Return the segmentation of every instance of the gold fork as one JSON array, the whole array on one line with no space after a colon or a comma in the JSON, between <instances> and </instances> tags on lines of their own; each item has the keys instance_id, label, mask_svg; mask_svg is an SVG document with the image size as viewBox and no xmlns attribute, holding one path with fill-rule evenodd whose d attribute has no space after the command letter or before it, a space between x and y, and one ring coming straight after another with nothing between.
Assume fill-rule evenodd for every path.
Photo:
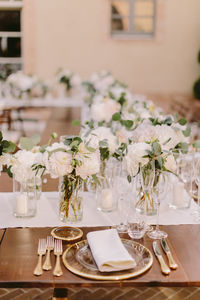
<instances>
[{"instance_id":1,"label":"gold fork","mask_svg":"<svg viewBox=\"0 0 200 300\"><path fill-rule=\"evenodd\" d=\"M47 253L44 264L43 263L43 268L44 270L48 270L52 269L50 257L50 253L52 249L53 251L54 247L54 238L51 236L47 236Z\"/></svg>"},{"instance_id":2,"label":"gold fork","mask_svg":"<svg viewBox=\"0 0 200 300\"><path fill-rule=\"evenodd\" d=\"M56 263L53 273L54 276L61 276L63 274L60 263L60 256L61 256L63 251L62 246L62 241L60 240L55 240L54 245L54 253L56 256Z\"/></svg>"},{"instance_id":3,"label":"gold fork","mask_svg":"<svg viewBox=\"0 0 200 300\"><path fill-rule=\"evenodd\" d=\"M38 246L38 250L37 252L39 256L37 265L36 266L33 273L38 276L42 274L43 273L42 268L42 255L45 255L46 251L46 239L39 239Z\"/></svg>"}]
</instances>

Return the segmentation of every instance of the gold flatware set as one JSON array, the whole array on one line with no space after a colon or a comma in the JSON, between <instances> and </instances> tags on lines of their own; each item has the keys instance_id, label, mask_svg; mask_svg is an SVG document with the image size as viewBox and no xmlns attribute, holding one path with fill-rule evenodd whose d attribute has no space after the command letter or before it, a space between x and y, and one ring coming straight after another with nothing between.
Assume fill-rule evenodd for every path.
<instances>
[{"instance_id":1,"label":"gold flatware set","mask_svg":"<svg viewBox=\"0 0 200 300\"><path fill-rule=\"evenodd\" d=\"M162 274L169 275L171 271L170 269L174 270L178 268L178 266L173 257L169 247L167 243L166 239L162 238L164 239L161 239L161 244L162 248L168 259L169 267L168 266L165 261L162 255L159 247L157 241L154 241L153 243L153 247L154 253L158 260L160 264Z\"/></svg>"},{"instance_id":2,"label":"gold flatware set","mask_svg":"<svg viewBox=\"0 0 200 300\"><path fill-rule=\"evenodd\" d=\"M53 275L56 276L61 276L63 273L61 267L60 260L60 256L61 256L63 251L62 246L62 240L54 240L53 236L48 236L47 239L39 239L38 246L38 250L37 252L39 257L38 258L38 262L34 270L33 274L37 276L38 276L43 274L43 270L47 271L52 269L51 261L50 256L51 251L54 250L54 254L56 257L56 262L55 267L53 271ZM44 255L46 254L45 260L43 266L42 263L42 256Z\"/></svg>"}]
</instances>

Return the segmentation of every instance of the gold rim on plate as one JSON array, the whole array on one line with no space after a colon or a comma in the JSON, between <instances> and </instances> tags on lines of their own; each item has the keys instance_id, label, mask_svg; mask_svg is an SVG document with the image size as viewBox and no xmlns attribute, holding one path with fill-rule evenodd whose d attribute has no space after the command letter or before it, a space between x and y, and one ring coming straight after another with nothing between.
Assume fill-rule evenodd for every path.
<instances>
[{"instance_id":1,"label":"gold rim on plate","mask_svg":"<svg viewBox=\"0 0 200 300\"><path fill-rule=\"evenodd\" d=\"M51 234L54 238L59 239L61 240L70 242L79 240L83 236L83 232L80 228L76 227L65 226L63 227L58 227L54 228L51 232Z\"/></svg>"},{"instance_id":2,"label":"gold rim on plate","mask_svg":"<svg viewBox=\"0 0 200 300\"><path fill-rule=\"evenodd\" d=\"M142 245L134 241L126 239L121 239L124 245L128 251L134 258L137 264L135 268L127 270L111 272L108 273L99 271L92 257L91 251L88 246L87 240L83 240L68 247L63 254L62 258L65 266L68 270L75 274L86 278L98 280L121 280L135 277L140 275L146 272L151 267L153 262L153 258L152 254L149 249Z\"/></svg>"}]
</instances>

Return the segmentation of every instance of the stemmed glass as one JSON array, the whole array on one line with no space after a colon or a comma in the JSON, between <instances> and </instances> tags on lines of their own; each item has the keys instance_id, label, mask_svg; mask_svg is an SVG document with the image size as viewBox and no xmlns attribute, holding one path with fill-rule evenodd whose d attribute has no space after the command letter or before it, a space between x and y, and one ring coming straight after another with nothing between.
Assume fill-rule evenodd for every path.
<instances>
[{"instance_id":1,"label":"stemmed glass","mask_svg":"<svg viewBox=\"0 0 200 300\"><path fill-rule=\"evenodd\" d=\"M196 153L194 157L194 175L195 181L198 187L198 213L196 217L195 216L195 221L200 221L200 153Z\"/></svg>"},{"instance_id":2,"label":"stemmed glass","mask_svg":"<svg viewBox=\"0 0 200 300\"><path fill-rule=\"evenodd\" d=\"M155 230L152 231L147 233L150 238L155 239L160 239L165 238L169 235L165 232L160 230L159 227L159 217L160 207L160 203L163 199L165 196L167 192L168 181L168 177L166 173L164 172L156 172L157 179L157 183L154 189L156 196L155 200L157 205L157 215L156 226Z\"/></svg>"},{"instance_id":3,"label":"stemmed glass","mask_svg":"<svg viewBox=\"0 0 200 300\"><path fill-rule=\"evenodd\" d=\"M146 166L142 167L140 173L141 183L144 195L145 196L144 211L145 216L147 217L149 207L148 202L148 198L152 191L153 186L155 177L155 163L153 160L151 163ZM146 231L151 231L153 228L147 224L146 225Z\"/></svg>"},{"instance_id":4,"label":"stemmed glass","mask_svg":"<svg viewBox=\"0 0 200 300\"><path fill-rule=\"evenodd\" d=\"M127 221L130 204L130 197L131 191L130 193L131 185L127 179L127 174L123 168L123 164L122 162L118 170L118 173L115 178L115 184L116 195L118 199L118 207L119 223L120 224L116 225L116 228L119 233L122 233L127 232Z\"/></svg>"}]
</instances>

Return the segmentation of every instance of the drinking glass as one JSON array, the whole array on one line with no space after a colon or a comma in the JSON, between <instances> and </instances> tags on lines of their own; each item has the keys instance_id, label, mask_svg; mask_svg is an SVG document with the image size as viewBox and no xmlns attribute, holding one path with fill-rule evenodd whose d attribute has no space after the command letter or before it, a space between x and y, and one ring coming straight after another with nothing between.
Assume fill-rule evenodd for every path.
<instances>
[{"instance_id":1,"label":"drinking glass","mask_svg":"<svg viewBox=\"0 0 200 300\"><path fill-rule=\"evenodd\" d=\"M140 171L140 175L141 183L145 199L144 208L145 206L144 213L147 220L147 216L149 207L148 199L150 195L151 195L155 177L155 164L153 160L151 163L143 167ZM148 225L146 221L146 231L152 231L153 229L153 227Z\"/></svg>"},{"instance_id":2,"label":"drinking glass","mask_svg":"<svg viewBox=\"0 0 200 300\"><path fill-rule=\"evenodd\" d=\"M154 188L155 199L157 206L157 211L156 226L155 230L152 231L147 233L150 238L155 239L160 239L165 238L169 235L165 232L160 230L159 227L159 217L160 207L160 203L163 199L167 193L167 187L169 186L168 181L168 177L166 172L155 172L157 173L156 178L157 176L157 183L155 187Z\"/></svg>"},{"instance_id":3,"label":"drinking glass","mask_svg":"<svg viewBox=\"0 0 200 300\"><path fill-rule=\"evenodd\" d=\"M130 202L128 217L128 235L133 239L142 239L146 232L146 225L145 218L145 214L143 214L138 210L136 205L138 196L138 192L137 188L138 178L134 178L132 182L132 194L131 192L132 198Z\"/></svg>"},{"instance_id":4,"label":"drinking glass","mask_svg":"<svg viewBox=\"0 0 200 300\"><path fill-rule=\"evenodd\" d=\"M195 153L194 158L194 173L195 183L197 184L198 188L198 212L196 218L195 216L195 221L199 222L200 220L200 153L196 152L198 153Z\"/></svg>"},{"instance_id":5,"label":"drinking glass","mask_svg":"<svg viewBox=\"0 0 200 300\"><path fill-rule=\"evenodd\" d=\"M115 188L116 197L118 200L118 212L119 224L115 226L119 233L127 232L127 219L130 205L131 185L128 181L127 178L127 174L125 170L123 170L123 166L122 164L120 169L119 167L119 173L116 175L114 184Z\"/></svg>"}]
</instances>

